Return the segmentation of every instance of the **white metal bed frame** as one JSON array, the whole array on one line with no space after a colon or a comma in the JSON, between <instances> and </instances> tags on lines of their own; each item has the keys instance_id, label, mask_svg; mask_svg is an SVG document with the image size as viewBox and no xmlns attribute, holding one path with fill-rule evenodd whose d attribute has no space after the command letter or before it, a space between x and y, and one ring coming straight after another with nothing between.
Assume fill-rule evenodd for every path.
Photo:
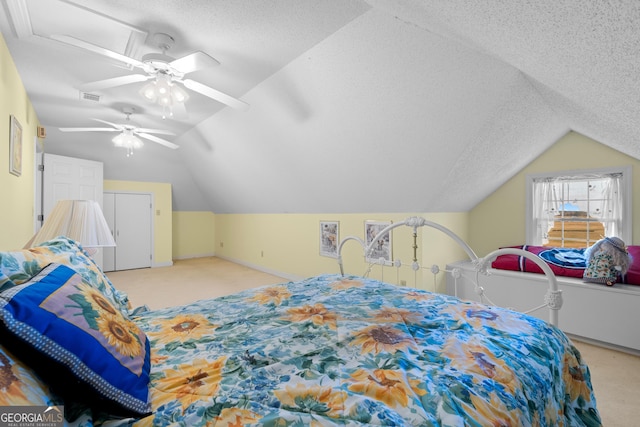
<instances>
[{"instance_id":1,"label":"white metal bed frame","mask_svg":"<svg viewBox=\"0 0 640 427\"><path fill-rule=\"evenodd\" d=\"M355 240L362 246L366 260L373 252L374 246L379 239L398 227L407 226L413 228L413 259L411 267L415 272L421 268L417 258L417 230L421 227L430 227L441 231L450 237L464 250L476 269L476 274L483 274L488 275L488 269L492 261L499 256L509 254L521 256L529 259L535 263L542 269L548 280L549 284L547 291L544 297L544 303L524 313L528 313L545 307L549 308L549 323L558 326L558 313L562 305L562 291L558 289L556 276L546 262L533 253L513 248L505 248L496 250L480 259L466 242L451 230L439 224L420 217L410 217L402 221L393 223L382 229L368 245L360 238L356 236L347 236L340 241L337 251L337 258L340 268L340 273L344 276L344 271L342 255L342 248L347 241ZM475 280L476 292L482 300L494 305L485 294L484 290ZM451 273L454 278L460 277L461 273L455 269ZM431 269L432 273L437 274L440 270L435 264ZM401 261L394 261L394 267L401 267ZM385 263L383 259L376 263L384 267ZM365 277L370 272L372 264L370 262ZM457 286L454 293L457 298Z\"/></svg>"}]
</instances>

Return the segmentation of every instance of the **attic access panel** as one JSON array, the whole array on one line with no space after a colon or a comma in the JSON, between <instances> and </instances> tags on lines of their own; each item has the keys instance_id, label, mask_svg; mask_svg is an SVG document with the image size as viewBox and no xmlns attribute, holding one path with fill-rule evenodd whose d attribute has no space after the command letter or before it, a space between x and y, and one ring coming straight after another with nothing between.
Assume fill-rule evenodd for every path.
<instances>
[{"instance_id":1,"label":"attic access panel","mask_svg":"<svg viewBox=\"0 0 640 427\"><path fill-rule=\"evenodd\" d=\"M63 0L16 0L7 4L11 25L19 38L26 38L33 35L48 38L52 35L68 35L103 47L128 56L136 55L137 51L143 44L147 36L147 32L85 7ZM98 27L101 31L95 31Z\"/></svg>"}]
</instances>

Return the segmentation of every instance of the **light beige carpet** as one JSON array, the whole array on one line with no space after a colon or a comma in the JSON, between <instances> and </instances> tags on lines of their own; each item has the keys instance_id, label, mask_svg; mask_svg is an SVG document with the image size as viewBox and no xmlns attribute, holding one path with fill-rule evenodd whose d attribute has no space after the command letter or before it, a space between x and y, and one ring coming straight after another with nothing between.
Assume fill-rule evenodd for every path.
<instances>
[{"instance_id":1,"label":"light beige carpet","mask_svg":"<svg viewBox=\"0 0 640 427\"><path fill-rule=\"evenodd\" d=\"M106 274L117 288L127 293L134 307L145 304L154 309L183 304L202 299L227 295L244 289L263 285L286 282L287 280L215 257L207 257L175 261L173 266L156 268L114 272ZM640 357L580 342L573 340L590 368L593 386L599 411L605 427L629 427L640 425L640 412L637 401L640 396Z\"/></svg>"}]
</instances>

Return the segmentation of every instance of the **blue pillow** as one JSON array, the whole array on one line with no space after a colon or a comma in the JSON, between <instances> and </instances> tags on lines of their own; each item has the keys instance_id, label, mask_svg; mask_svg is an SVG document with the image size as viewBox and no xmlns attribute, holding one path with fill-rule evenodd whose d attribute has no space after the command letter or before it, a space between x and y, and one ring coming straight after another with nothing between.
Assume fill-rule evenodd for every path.
<instances>
[{"instance_id":1,"label":"blue pillow","mask_svg":"<svg viewBox=\"0 0 640 427\"><path fill-rule=\"evenodd\" d=\"M134 323L129 320L98 290L85 282L81 276L65 265L52 263L26 283L12 287L0 293L0 342L46 381L54 391L65 399L65 404L76 403L87 404L93 409L124 417L149 415L150 411L149 394L150 349L147 337Z\"/></svg>"}]
</instances>

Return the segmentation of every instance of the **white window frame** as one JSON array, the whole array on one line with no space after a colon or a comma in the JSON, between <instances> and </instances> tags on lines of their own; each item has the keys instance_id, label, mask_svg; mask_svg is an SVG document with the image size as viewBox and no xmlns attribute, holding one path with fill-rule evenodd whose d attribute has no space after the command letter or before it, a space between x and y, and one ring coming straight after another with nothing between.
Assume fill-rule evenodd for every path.
<instances>
[{"instance_id":1,"label":"white window frame","mask_svg":"<svg viewBox=\"0 0 640 427\"><path fill-rule=\"evenodd\" d=\"M533 196L534 180L542 178L556 178L566 176L574 176L578 177L584 175L586 179L589 175L600 174L614 174L618 173L622 175L621 183L623 203L622 233L619 237L628 245L632 244L632 208L633 204L632 199L632 166L625 166L596 169L572 170L552 172L546 172L526 175L526 243L530 245L541 244L537 240L537 230L533 218Z\"/></svg>"}]
</instances>

